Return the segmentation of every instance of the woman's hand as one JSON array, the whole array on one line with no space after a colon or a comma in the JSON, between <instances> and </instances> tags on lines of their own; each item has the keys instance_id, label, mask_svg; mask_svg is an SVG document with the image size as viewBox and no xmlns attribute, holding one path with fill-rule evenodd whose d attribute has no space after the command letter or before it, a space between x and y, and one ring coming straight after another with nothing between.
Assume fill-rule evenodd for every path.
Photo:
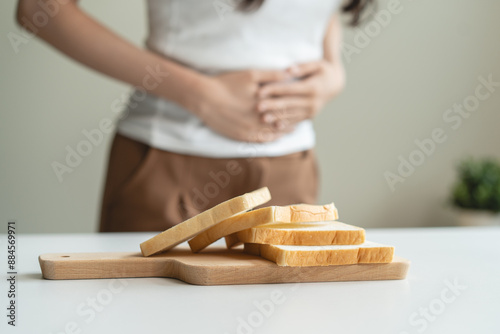
<instances>
[{"instance_id":1,"label":"woman's hand","mask_svg":"<svg viewBox=\"0 0 500 334\"><path fill-rule=\"evenodd\" d=\"M259 101L257 105L257 110L260 114L262 123L272 125L277 129L287 128L295 125L303 120L313 118L323 107L329 100L339 94L343 88L345 83L345 75L344 70L341 64L333 64L325 60L301 64L288 68L287 71L294 80L285 82L278 82L266 84L259 89L258 93Z\"/></svg>"},{"instance_id":2,"label":"woman's hand","mask_svg":"<svg viewBox=\"0 0 500 334\"><path fill-rule=\"evenodd\" d=\"M257 93L262 85L288 80L289 76L286 71L247 70L231 72L208 78L207 82L203 85L202 94L199 98L198 115L208 127L221 134L234 140L250 142L266 142L275 140L294 129L293 125L277 128L271 124L265 124L260 121L261 115L255 112L258 100Z\"/></svg>"}]
</instances>

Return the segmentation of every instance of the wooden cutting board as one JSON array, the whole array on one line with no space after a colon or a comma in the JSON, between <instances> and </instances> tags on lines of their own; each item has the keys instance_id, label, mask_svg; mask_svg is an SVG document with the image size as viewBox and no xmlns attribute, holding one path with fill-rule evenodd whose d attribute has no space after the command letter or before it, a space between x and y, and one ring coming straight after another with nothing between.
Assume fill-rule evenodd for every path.
<instances>
[{"instance_id":1,"label":"wooden cutting board","mask_svg":"<svg viewBox=\"0 0 500 334\"><path fill-rule=\"evenodd\" d=\"M44 279L91 279L114 278L155 277L175 278L191 284L202 285L222 285L280 283L346 281L383 280L405 279L410 264L408 260L395 256L394 262L386 264L362 264L335 266L313 267L281 267L263 258L246 254L240 249L228 250L224 248L211 247L200 253L193 253L184 244L166 253L144 258L139 252L123 253L74 253L44 254L39 256L39 261Z\"/></svg>"}]
</instances>

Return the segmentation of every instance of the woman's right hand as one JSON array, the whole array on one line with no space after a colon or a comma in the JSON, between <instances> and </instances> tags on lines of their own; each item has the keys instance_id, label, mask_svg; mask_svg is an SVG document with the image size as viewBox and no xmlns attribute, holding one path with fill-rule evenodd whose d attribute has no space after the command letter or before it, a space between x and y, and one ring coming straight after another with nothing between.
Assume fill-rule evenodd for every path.
<instances>
[{"instance_id":1,"label":"woman's right hand","mask_svg":"<svg viewBox=\"0 0 500 334\"><path fill-rule=\"evenodd\" d=\"M259 89L263 84L284 81L288 79L287 71L267 70L245 70L226 73L208 78L203 87L197 114L205 123L208 127L225 136L235 140L249 142L266 142L273 141L293 130L292 126L281 129L277 129L271 125L262 124L259 114L256 110L258 100L257 95Z\"/></svg>"}]
</instances>

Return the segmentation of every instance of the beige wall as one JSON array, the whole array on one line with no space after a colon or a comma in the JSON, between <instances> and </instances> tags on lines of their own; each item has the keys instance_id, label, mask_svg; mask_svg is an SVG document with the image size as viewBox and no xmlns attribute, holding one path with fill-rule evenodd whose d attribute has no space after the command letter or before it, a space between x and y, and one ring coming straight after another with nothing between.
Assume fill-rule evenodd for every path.
<instances>
[{"instance_id":1,"label":"beige wall","mask_svg":"<svg viewBox=\"0 0 500 334\"><path fill-rule=\"evenodd\" d=\"M491 0L472 1L468 0L416 1L402 0L400 7L379 17L380 22L364 27L361 32L350 30L345 33L345 54L348 82L345 92L328 106L317 119L318 149L323 178L321 196L321 202L336 201L343 221L367 227L448 225L453 223L445 201L453 178L453 165L462 157L492 155L500 157L500 87L483 100L468 118L460 118L448 111L454 104L473 103L479 76L500 81L500 45L498 41L500 2ZM108 134L76 168L59 182L51 167L53 161L64 161L67 145L74 148L84 137L82 130L96 129L103 119L114 119L113 104L129 91L128 87L83 68L36 40L27 40L14 51L7 37L20 33L13 20L14 2L0 2L0 11L4 16L0 23L1 39L0 88L0 220L17 219L20 232L86 232L95 230L105 160L110 138ZM87 10L139 45L145 36L145 14L143 1L132 1L118 11L121 1L100 1L80 1ZM399 156L422 164L391 189L384 175L388 172L398 174ZM417 152L416 140L435 143L434 151L427 156ZM380 1L379 9L388 9L388 1ZM479 89L481 96L488 92L485 87Z\"/></svg>"}]
</instances>

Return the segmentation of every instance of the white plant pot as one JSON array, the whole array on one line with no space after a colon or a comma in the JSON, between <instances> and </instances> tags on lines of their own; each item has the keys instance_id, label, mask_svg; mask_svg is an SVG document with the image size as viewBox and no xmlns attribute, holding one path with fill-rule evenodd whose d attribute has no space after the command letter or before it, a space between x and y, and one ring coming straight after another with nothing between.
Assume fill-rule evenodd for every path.
<instances>
[{"instance_id":1,"label":"white plant pot","mask_svg":"<svg viewBox=\"0 0 500 334\"><path fill-rule=\"evenodd\" d=\"M479 210L465 209L456 208L455 211L456 211L457 221L459 226L500 226L500 213L494 213L490 211L483 210Z\"/></svg>"}]
</instances>

